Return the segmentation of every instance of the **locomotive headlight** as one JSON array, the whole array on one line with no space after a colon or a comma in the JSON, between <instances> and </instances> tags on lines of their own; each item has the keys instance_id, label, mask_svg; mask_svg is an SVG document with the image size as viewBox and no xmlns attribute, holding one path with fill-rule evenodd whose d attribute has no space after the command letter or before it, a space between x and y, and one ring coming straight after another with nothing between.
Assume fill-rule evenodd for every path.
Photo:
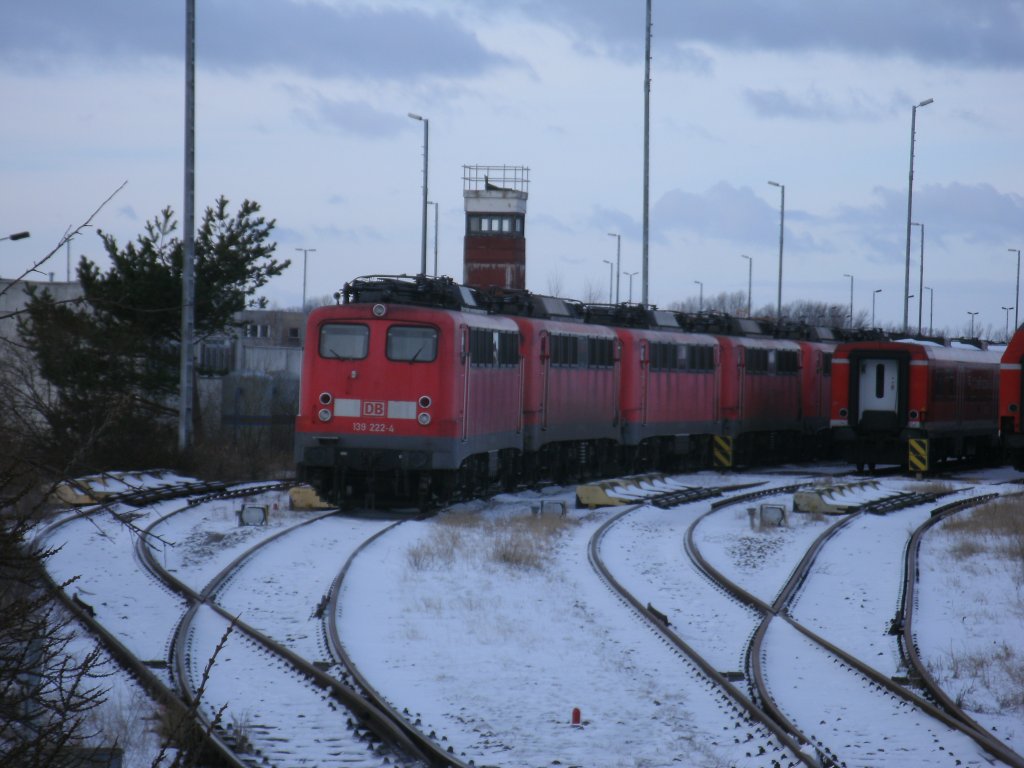
<instances>
[{"instance_id":1,"label":"locomotive headlight","mask_svg":"<svg viewBox=\"0 0 1024 768\"><path fill-rule=\"evenodd\" d=\"M430 408L432 404L432 400L429 396L425 395L419 398L418 402L420 407L424 409Z\"/></svg>"},{"instance_id":2,"label":"locomotive headlight","mask_svg":"<svg viewBox=\"0 0 1024 768\"><path fill-rule=\"evenodd\" d=\"M319 419L323 422L328 422L331 418L332 415L330 409L324 408L319 411L318 415Z\"/></svg>"},{"instance_id":3,"label":"locomotive headlight","mask_svg":"<svg viewBox=\"0 0 1024 768\"><path fill-rule=\"evenodd\" d=\"M910 410L908 415L911 420L918 420L920 416L919 412L916 410Z\"/></svg>"},{"instance_id":4,"label":"locomotive headlight","mask_svg":"<svg viewBox=\"0 0 1024 768\"><path fill-rule=\"evenodd\" d=\"M848 417L849 413L847 408L841 408L839 411L839 416L844 419Z\"/></svg>"},{"instance_id":5,"label":"locomotive headlight","mask_svg":"<svg viewBox=\"0 0 1024 768\"><path fill-rule=\"evenodd\" d=\"M431 422L431 414L424 412L420 412L417 417L417 420L421 426L428 426Z\"/></svg>"},{"instance_id":6,"label":"locomotive headlight","mask_svg":"<svg viewBox=\"0 0 1024 768\"><path fill-rule=\"evenodd\" d=\"M380 318L384 317L387 311L386 306L383 304L377 303L372 308L372 313L375 317Z\"/></svg>"},{"instance_id":7,"label":"locomotive headlight","mask_svg":"<svg viewBox=\"0 0 1024 768\"><path fill-rule=\"evenodd\" d=\"M1018 410L1018 404L1016 403L1011 403L1008 408L1011 413L1016 413Z\"/></svg>"},{"instance_id":8,"label":"locomotive headlight","mask_svg":"<svg viewBox=\"0 0 1024 768\"><path fill-rule=\"evenodd\" d=\"M323 405L329 405L332 401L332 395L328 392L322 392L319 396L319 402Z\"/></svg>"}]
</instances>

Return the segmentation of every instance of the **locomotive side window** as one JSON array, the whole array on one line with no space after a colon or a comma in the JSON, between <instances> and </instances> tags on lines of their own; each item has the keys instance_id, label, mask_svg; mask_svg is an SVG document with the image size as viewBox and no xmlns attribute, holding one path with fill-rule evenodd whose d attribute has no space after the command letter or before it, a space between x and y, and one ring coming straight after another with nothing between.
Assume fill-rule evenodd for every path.
<instances>
[{"instance_id":1,"label":"locomotive side window","mask_svg":"<svg viewBox=\"0 0 1024 768\"><path fill-rule=\"evenodd\" d=\"M438 332L434 328L418 326L401 326L395 325L388 328L386 348L387 359L394 361L423 362L431 362L436 358Z\"/></svg>"},{"instance_id":2,"label":"locomotive side window","mask_svg":"<svg viewBox=\"0 0 1024 768\"><path fill-rule=\"evenodd\" d=\"M472 365L477 366L508 366L517 365L519 361L519 334L506 331L495 331L487 329L473 328L470 331L470 349Z\"/></svg>"},{"instance_id":3,"label":"locomotive side window","mask_svg":"<svg viewBox=\"0 0 1024 768\"><path fill-rule=\"evenodd\" d=\"M590 367L608 367L614 365L612 339L594 338L587 338L587 365Z\"/></svg>"},{"instance_id":4,"label":"locomotive side window","mask_svg":"<svg viewBox=\"0 0 1024 768\"><path fill-rule=\"evenodd\" d=\"M761 349L745 348L745 355L746 369L748 374L763 374L769 372L769 350Z\"/></svg>"},{"instance_id":5,"label":"locomotive side window","mask_svg":"<svg viewBox=\"0 0 1024 768\"><path fill-rule=\"evenodd\" d=\"M367 356L369 331L367 326L355 324L343 324L333 323L322 326L320 331L319 350L321 357L340 359L363 359Z\"/></svg>"},{"instance_id":6,"label":"locomotive side window","mask_svg":"<svg viewBox=\"0 0 1024 768\"><path fill-rule=\"evenodd\" d=\"M470 333L470 355L473 366L495 366L496 356L497 333L487 329L471 328Z\"/></svg>"},{"instance_id":7,"label":"locomotive side window","mask_svg":"<svg viewBox=\"0 0 1024 768\"><path fill-rule=\"evenodd\" d=\"M799 370L799 357L797 351L785 350L779 350L776 355L776 372L782 374L796 374Z\"/></svg>"},{"instance_id":8,"label":"locomotive side window","mask_svg":"<svg viewBox=\"0 0 1024 768\"><path fill-rule=\"evenodd\" d=\"M694 371L710 371L714 369L714 347L706 345L688 345L685 349L685 365L681 360L681 367L685 367Z\"/></svg>"},{"instance_id":9,"label":"locomotive side window","mask_svg":"<svg viewBox=\"0 0 1024 768\"><path fill-rule=\"evenodd\" d=\"M519 334L510 332L498 332L498 365L519 365Z\"/></svg>"},{"instance_id":10,"label":"locomotive side window","mask_svg":"<svg viewBox=\"0 0 1024 768\"><path fill-rule=\"evenodd\" d=\"M822 357L822 373L827 376L831 374L832 365L832 361L833 355L829 353L825 353Z\"/></svg>"}]
</instances>

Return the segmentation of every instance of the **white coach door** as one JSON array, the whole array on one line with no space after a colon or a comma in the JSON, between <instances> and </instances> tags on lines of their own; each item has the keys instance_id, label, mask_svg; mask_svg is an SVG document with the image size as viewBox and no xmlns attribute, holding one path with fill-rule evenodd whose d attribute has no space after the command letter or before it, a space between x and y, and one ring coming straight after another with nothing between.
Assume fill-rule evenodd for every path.
<instances>
[{"instance_id":1,"label":"white coach door","mask_svg":"<svg viewBox=\"0 0 1024 768\"><path fill-rule=\"evenodd\" d=\"M862 417L866 411L878 412L897 413L899 404L899 394L898 378L899 362L894 359L864 359L860 361L859 382L859 402L858 417Z\"/></svg>"}]
</instances>

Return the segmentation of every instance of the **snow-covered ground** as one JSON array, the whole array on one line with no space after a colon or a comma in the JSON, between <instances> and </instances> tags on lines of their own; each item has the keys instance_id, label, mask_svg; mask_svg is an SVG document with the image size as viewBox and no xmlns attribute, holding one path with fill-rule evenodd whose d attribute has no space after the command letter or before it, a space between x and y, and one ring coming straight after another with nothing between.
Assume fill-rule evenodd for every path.
<instances>
[{"instance_id":1,"label":"snow-covered ground","mask_svg":"<svg viewBox=\"0 0 1024 768\"><path fill-rule=\"evenodd\" d=\"M342 585L337 618L345 647L373 687L476 765L709 766L769 764L746 746L748 727L736 728L729 704L598 578L587 559L590 536L616 509L574 510L572 489L554 489L461 506L427 521L401 523L358 554ZM1024 651L1021 564L979 552L966 562L941 543L941 530L925 536L916 630L924 657L948 674L975 711L998 713L985 723L1018 752L1024 751L1024 708L1020 696ZM642 506L612 527L602 543L602 556L631 591L669 616L674 630L722 671L742 670L742 654L756 621L750 611L730 601L689 565L684 549L684 531L712 502L706 501L667 511ZM898 601L899 565L906 539L928 512L914 509L855 521L827 545L792 608L794 616L883 672L896 673L895 641L885 633ZM224 606L313 661L323 656L313 609L355 547L384 524L326 518L281 537L243 568L218 597ZM169 637L184 608L133 561L133 537L108 517L107 522L79 523L49 567L60 578L82 574L74 589L97 610L97 617L144 659L165 658ZM787 527L771 531L752 531L744 506L707 517L696 530L695 543L712 564L768 602L772 600L804 550L833 520L790 514ZM169 569L197 590L257 538L310 519L310 513L289 513L281 502L268 528L238 529L233 502L209 502L159 525ZM729 485L737 477L705 473L678 479L686 485ZM541 500L566 502L567 514L534 514ZM904 758L878 752L872 765L908 765ZM782 485L794 477L742 477ZM162 507L146 514L145 526L170 510ZM569 725L574 707L581 710L583 727ZM910 480L884 480L894 488L912 489ZM1011 473L992 473L975 486L997 481ZM775 651L790 633L780 632L773 639ZM218 702L231 698L230 690L217 692ZM980 659L978 665L954 662L960 658Z\"/></svg>"}]
</instances>

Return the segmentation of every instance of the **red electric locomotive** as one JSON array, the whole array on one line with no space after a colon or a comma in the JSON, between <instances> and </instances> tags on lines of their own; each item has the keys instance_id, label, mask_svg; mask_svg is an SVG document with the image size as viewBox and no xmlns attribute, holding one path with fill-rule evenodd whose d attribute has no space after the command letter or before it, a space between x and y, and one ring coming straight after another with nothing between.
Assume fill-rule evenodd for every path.
<instances>
[{"instance_id":1,"label":"red electric locomotive","mask_svg":"<svg viewBox=\"0 0 1024 768\"><path fill-rule=\"evenodd\" d=\"M517 325L509 318L491 315L477 306L472 292L448 279L376 278L361 278L345 286L344 304L315 309L308 318L295 446L298 475L335 502L354 500L363 503L396 499L426 501L433 493L450 496L457 485L510 469L523 446L522 399L524 386Z\"/></svg>"},{"instance_id":2,"label":"red electric locomotive","mask_svg":"<svg viewBox=\"0 0 1024 768\"><path fill-rule=\"evenodd\" d=\"M927 472L933 464L952 458L994 458L998 443L996 414L999 400L999 353L964 344L946 346L933 341L868 341L839 344L833 356L831 432L839 450L859 470L879 464L901 464L916 472Z\"/></svg>"},{"instance_id":3,"label":"red electric locomotive","mask_svg":"<svg viewBox=\"0 0 1024 768\"><path fill-rule=\"evenodd\" d=\"M999 395L999 425L1001 437L1006 456L1016 469L1024 469L1024 426L1021 409L1024 404L1024 378L1022 378L1022 363L1024 363L1024 326L1015 332L1001 357Z\"/></svg>"},{"instance_id":4,"label":"red electric locomotive","mask_svg":"<svg viewBox=\"0 0 1024 768\"><path fill-rule=\"evenodd\" d=\"M615 332L610 328L583 323L584 308L577 302L515 290L503 291L495 290L479 298L492 312L508 315L518 328L523 366L522 418L523 424L523 464L518 470L528 481L549 477L557 481L614 471L618 468L621 427L619 395L621 374L619 345Z\"/></svg>"},{"instance_id":5,"label":"red electric locomotive","mask_svg":"<svg viewBox=\"0 0 1024 768\"><path fill-rule=\"evenodd\" d=\"M792 455L825 427L821 394L828 389L830 342L772 338L756 322L706 314L691 316L632 305L595 307L518 290L474 291L447 278L375 276L356 279L344 287L344 303L312 311L308 320L295 448L298 474L335 503L373 504L412 503L421 506L495 485L546 479L562 481L631 470L767 462Z\"/></svg>"}]
</instances>

